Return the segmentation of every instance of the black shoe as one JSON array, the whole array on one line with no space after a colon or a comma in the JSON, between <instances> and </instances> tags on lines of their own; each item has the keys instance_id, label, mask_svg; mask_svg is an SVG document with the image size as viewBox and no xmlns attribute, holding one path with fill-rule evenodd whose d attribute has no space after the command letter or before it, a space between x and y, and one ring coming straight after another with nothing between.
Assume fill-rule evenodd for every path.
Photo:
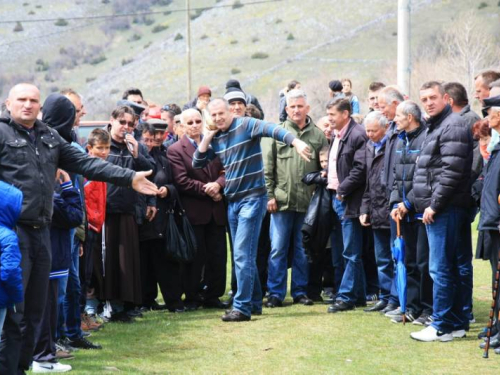
<instances>
[{"instance_id":1,"label":"black shoe","mask_svg":"<svg viewBox=\"0 0 500 375\"><path fill-rule=\"evenodd\" d=\"M135 320L125 312L123 311L111 315L111 318L108 319L108 322L116 322L127 323L131 323Z\"/></svg>"},{"instance_id":2,"label":"black shoe","mask_svg":"<svg viewBox=\"0 0 500 375\"><path fill-rule=\"evenodd\" d=\"M387 312L396 310L399 306L394 304L388 303L386 307L384 309L380 310L380 313L385 315Z\"/></svg>"},{"instance_id":3,"label":"black shoe","mask_svg":"<svg viewBox=\"0 0 500 375\"><path fill-rule=\"evenodd\" d=\"M341 301L336 301L333 305L329 306L327 312L330 313L335 313L344 311L353 310L355 309L355 305L346 303L347 302Z\"/></svg>"},{"instance_id":4,"label":"black shoe","mask_svg":"<svg viewBox=\"0 0 500 375\"><path fill-rule=\"evenodd\" d=\"M150 306L151 310L155 311L159 311L166 310L167 308L165 304L162 305L160 304L155 300Z\"/></svg>"},{"instance_id":5,"label":"black shoe","mask_svg":"<svg viewBox=\"0 0 500 375\"><path fill-rule=\"evenodd\" d=\"M221 317L222 321L227 322L237 322L250 321L251 317L244 314L236 310L232 310Z\"/></svg>"},{"instance_id":6,"label":"black shoe","mask_svg":"<svg viewBox=\"0 0 500 375\"><path fill-rule=\"evenodd\" d=\"M283 305L281 300L274 296L270 296L265 304L265 306L269 308L282 307Z\"/></svg>"},{"instance_id":7,"label":"black shoe","mask_svg":"<svg viewBox=\"0 0 500 375\"><path fill-rule=\"evenodd\" d=\"M310 306L314 304L313 300L312 300L305 295L301 295L294 298L293 301L294 304L300 304L308 306Z\"/></svg>"},{"instance_id":8,"label":"black shoe","mask_svg":"<svg viewBox=\"0 0 500 375\"><path fill-rule=\"evenodd\" d=\"M487 333L487 328L484 328L478 335L478 339L482 339L486 337ZM494 325L491 330L491 337L495 336L498 332L496 325Z\"/></svg>"},{"instance_id":9,"label":"black shoe","mask_svg":"<svg viewBox=\"0 0 500 375\"><path fill-rule=\"evenodd\" d=\"M133 318L141 318L144 316L138 308L135 308L127 311L126 310L126 314L130 317Z\"/></svg>"},{"instance_id":10,"label":"black shoe","mask_svg":"<svg viewBox=\"0 0 500 375\"><path fill-rule=\"evenodd\" d=\"M365 301L358 301L355 303L355 307L365 307L367 306L367 302Z\"/></svg>"},{"instance_id":11,"label":"black shoe","mask_svg":"<svg viewBox=\"0 0 500 375\"><path fill-rule=\"evenodd\" d=\"M324 301L324 299L319 295L313 295L309 298L314 302L323 303Z\"/></svg>"},{"instance_id":12,"label":"black shoe","mask_svg":"<svg viewBox=\"0 0 500 375\"><path fill-rule=\"evenodd\" d=\"M205 308L209 308L224 309L228 307L217 298L216 298L214 299L207 300L203 302L203 307Z\"/></svg>"},{"instance_id":13,"label":"black shoe","mask_svg":"<svg viewBox=\"0 0 500 375\"><path fill-rule=\"evenodd\" d=\"M262 311L252 311L251 314L254 315L260 316L262 315ZM231 313L232 310L226 310L225 313L226 315Z\"/></svg>"},{"instance_id":14,"label":"black shoe","mask_svg":"<svg viewBox=\"0 0 500 375\"><path fill-rule=\"evenodd\" d=\"M491 338L490 341L490 348L494 349L499 348L500 348L500 342L497 336L494 337L496 338ZM486 345L486 342L482 342L479 347L481 348L479 349L484 349Z\"/></svg>"},{"instance_id":15,"label":"black shoe","mask_svg":"<svg viewBox=\"0 0 500 375\"><path fill-rule=\"evenodd\" d=\"M200 306L200 304L196 302L187 302L189 303L185 303L184 306L185 311L197 311Z\"/></svg>"},{"instance_id":16,"label":"black shoe","mask_svg":"<svg viewBox=\"0 0 500 375\"><path fill-rule=\"evenodd\" d=\"M381 311L387 307L388 303L387 301L381 300L380 300L370 307L365 309L364 308L364 312L372 312Z\"/></svg>"},{"instance_id":17,"label":"black shoe","mask_svg":"<svg viewBox=\"0 0 500 375\"><path fill-rule=\"evenodd\" d=\"M87 350L98 350L102 349L102 346L98 344L93 343L83 337L78 339L73 340L69 340L67 341L68 345L74 348L77 348Z\"/></svg>"}]
</instances>

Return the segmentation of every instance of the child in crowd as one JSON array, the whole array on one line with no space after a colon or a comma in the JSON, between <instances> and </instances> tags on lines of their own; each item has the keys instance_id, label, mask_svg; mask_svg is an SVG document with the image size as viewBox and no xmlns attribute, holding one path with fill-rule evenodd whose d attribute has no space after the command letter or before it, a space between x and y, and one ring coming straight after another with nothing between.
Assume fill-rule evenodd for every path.
<instances>
[{"instance_id":1,"label":"child in crowd","mask_svg":"<svg viewBox=\"0 0 500 375\"><path fill-rule=\"evenodd\" d=\"M68 277L71 260L71 234L70 230L80 225L83 219L83 213L80 195L77 189L73 187L69 174L59 169L56 178L58 184L54 193L53 202L54 207L50 231L52 255L52 263L46 304L44 311L41 329L37 334L33 358L33 373L58 372L71 371L71 366L59 363L57 359L69 359L74 357L67 351L56 351L56 335L58 316L58 300L59 280Z\"/></svg>"},{"instance_id":2,"label":"child in crowd","mask_svg":"<svg viewBox=\"0 0 500 375\"><path fill-rule=\"evenodd\" d=\"M87 326L88 331L98 329L99 324L96 322L98 303L97 296L103 296L103 278L104 274L103 261L105 254L105 246L103 233L106 211L106 204L107 186L105 182L87 180L84 185L85 197L85 203L87 211L88 228L85 246L85 251L87 252L86 279L88 281L87 300L85 311L87 315L83 321ZM110 151L111 139L109 133L102 129L96 128L90 133L87 143L87 149L89 156L99 158L106 160Z\"/></svg>"},{"instance_id":3,"label":"child in crowd","mask_svg":"<svg viewBox=\"0 0 500 375\"><path fill-rule=\"evenodd\" d=\"M322 301L321 294L323 286L322 280L325 267L327 263L332 261L331 252L327 250L331 248L331 228L333 224L331 196L327 188L327 178L322 176L322 172L325 171L328 165L328 155L329 149L328 146L320 150L319 155L321 171L308 173L302 180L306 185L316 184L316 188L310 203L304 222L302 229L304 247L310 262L310 271L307 295L316 302ZM334 287L338 288L343 273L341 268L335 268L335 280L338 281Z\"/></svg>"},{"instance_id":4,"label":"child in crowd","mask_svg":"<svg viewBox=\"0 0 500 375\"><path fill-rule=\"evenodd\" d=\"M22 192L18 189L2 181L0 181L0 212L0 331L1 333L8 308L13 308L14 304L22 302L23 298L23 292L21 262L21 254L19 249L18 238L16 234L13 230L21 212L23 197Z\"/></svg>"}]
</instances>

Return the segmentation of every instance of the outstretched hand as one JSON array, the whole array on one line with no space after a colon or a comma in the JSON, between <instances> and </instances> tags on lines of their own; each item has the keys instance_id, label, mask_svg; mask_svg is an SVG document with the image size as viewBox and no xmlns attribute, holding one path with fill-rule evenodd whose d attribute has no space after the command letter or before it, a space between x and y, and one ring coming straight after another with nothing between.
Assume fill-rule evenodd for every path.
<instances>
[{"instance_id":1,"label":"outstretched hand","mask_svg":"<svg viewBox=\"0 0 500 375\"><path fill-rule=\"evenodd\" d=\"M136 191L142 194L149 195L158 195L159 191L156 185L152 182L147 179L147 176L150 176L152 174L152 170L144 172L136 172L133 179L132 184L132 188Z\"/></svg>"},{"instance_id":2,"label":"outstretched hand","mask_svg":"<svg viewBox=\"0 0 500 375\"><path fill-rule=\"evenodd\" d=\"M309 162L310 161L311 153L310 149L308 144L296 138L292 143L292 145L295 149L298 154L305 160Z\"/></svg>"}]
</instances>

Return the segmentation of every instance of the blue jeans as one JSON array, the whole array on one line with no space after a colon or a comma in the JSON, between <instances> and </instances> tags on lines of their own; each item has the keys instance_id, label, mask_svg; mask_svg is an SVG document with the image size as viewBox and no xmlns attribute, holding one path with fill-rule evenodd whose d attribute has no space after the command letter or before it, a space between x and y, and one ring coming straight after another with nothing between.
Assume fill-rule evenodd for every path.
<instances>
[{"instance_id":1,"label":"blue jeans","mask_svg":"<svg viewBox=\"0 0 500 375\"><path fill-rule=\"evenodd\" d=\"M302 234L301 230L304 220L305 214L292 211L284 211L271 214L270 234L271 238L271 252L269 257L268 272L268 281L267 283L269 295L276 297L282 301L285 299L287 288L287 264L288 252L291 240L293 247L293 257L291 281L291 294L292 298L307 294L307 290L309 271L309 265L302 242Z\"/></svg>"},{"instance_id":2,"label":"blue jeans","mask_svg":"<svg viewBox=\"0 0 500 375\"><path fill-rule=\"evenodd\" d=\"M470 224L467 209L451 206L434 216L434 223L426 225L429 243L429 270L433 283L433 327L442 332L449 333L454 330L469 328L469 313L466 305L470 306L472 291L469 286L469 272L472 273L472 254L470 234ZM469 225L469 232L464 228Z\"/></svg>"},{"instance_id":3,"label":"blue jeans","mask_svg":"<svg viewBox=\"0 0 500 375\"><path fill-rule=\"evenodd\" d=\"M61 338L65 337L65 322L66 318L65 313L64 302L66 297L66 293L68 280L68 276L65 276L58 279L58 299L57 303L58 315L58 320L56 334L56 338L57 340Z\"/></svg>"},{"instance_id":4,"label":"blue jeans","mask_svg":"<svg viewBox=\"0 0 500 375\"><path fill-rule=\"evenodd\" d=\"M342 255L345 260L345 269L337 297L338 302L339 300L352 305L366 302L364 279L364 272L362 260L362 230L361 225L358 219L345 218L344 214L346 203L335 198L332 203L334 212L341 223L343 243L343 251Z\"/></svg>"},{"instance_id":5,"label":"blue jeans","mask_svg":"<svg viewBox=\"0 0 500 375\"><path fill-rule=\"evenodd\" d=\"M237 201L229 202L228 209L228 218L233 244L235 271L237 282L237 291L233 301L233 308L247 316L251 316L252 312L260 312L262 309L262 292L256 264L257 246L262 223L267 207L267 194L259 197L245 198Z\"/></svg>"},{"instance_id":6,"label":"blue jeans","mask_svg":"<svg viewBox=\"0 0 500 375\"><path fill-rule=\"evenodd\" d=\"M343 246L342 227L341 222L335 214L334 216L334 224L332 232L330 237L331 243L331 250L332 264L334 272L334 294L338 293L342 280L345 268L345 264L343 256Z\"/></svg>"},{"instance_id":7,"label":"blue jeans","mask_svg":"<svg viewBox=\"0 0 500 375\"><path fill-rule=\"evenodd\" d=\"M376 261L378 270L378 277L380 289L380 299L389 303L397 305L399 303L397 295L392 295L391 292L395 279L394 278L394 265L391 248L391 233L389 229L373 229L374 244Z\"/></svg>"},{"instance_id":8,"label":"blue jeans","mask_svg":"<svg viewBox=\"0 0 500 375\"><path fill-rule=\"evenodd\" d=\"M0 334L2 331L3 327L7 311L7 308L0 308Z\"/></svg>"},{"instance_id":9,"label":"blue jeans","mask_svg":"<svg viewBox=\"0 0 500 375\"><path fill-rule=\"evenodd\" d=\"M72 262L70 266L64 306L64 311L66 327L66 336L72 340L77 339L82 337L81 324L81 316L80 299L81 289L79 275L79 250L80 242L77 238L73 236L72 241Z\"/></svg>"}]
</instances>

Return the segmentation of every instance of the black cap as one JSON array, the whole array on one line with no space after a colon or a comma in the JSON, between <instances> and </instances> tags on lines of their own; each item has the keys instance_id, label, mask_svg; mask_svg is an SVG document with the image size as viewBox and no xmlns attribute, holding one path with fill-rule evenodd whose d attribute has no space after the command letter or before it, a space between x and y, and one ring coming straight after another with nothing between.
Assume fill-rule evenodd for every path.
<instances>
[{"instance_id":1,"label":"black cap","mask_svg":"<svg viewBox=\"0 0 500 375\"><path fill-rule=\"evenodd\" d=\"M120 100L117 102L117 106L127 106L132 108L137 116L140 116L143 111L144 111L146 107L137 103L131 101L125 100Z\"/></svg>"},{"instance_id":2,"label":"black cap","mask_svg":"<svg viewBox=\"0 0 500 375\"><path fill-rule=\"evenodd\" d=\"M329 86L330 90L335 91L333 92L338 92L343 90L343 86L341 82L342 81L337 80L333 80L329 82Z\"/></svg>"},{"instance_id":3,"label":"black cap","mask_svg":"<svg viewBox=\"0 0 500 375\"><path fill-rule=\"evenodd\" d=\"M497 96L496 96L484 99L483 102L484 104L482 109L485 110L486 110L492 107L500 107L500 95L499 95Z\"/></svg>"},{"instance_id":4,"label":"black cap","mask_svg":"<svg viewBox=\"0 0 500 375\"><path fill-rule=\"evenodd\" d=\"M242 91L241 86L239 81L234 79L231 79L227 81L226 86L226 90L230 88L236 88Z\"/></svg>"},{"instance_id":5,"label":"black cap","mask_svg":"<svg viewBox=\"0 0 500 375\"><path fill-rule=\"evenodd\" d=\"M156 119L152 118L154 119L148 119L146 122L154 127L155 130L162 131L166 131L168 127L168 123L165 121L160 119Z\"/></svg>"}]
</instances>

